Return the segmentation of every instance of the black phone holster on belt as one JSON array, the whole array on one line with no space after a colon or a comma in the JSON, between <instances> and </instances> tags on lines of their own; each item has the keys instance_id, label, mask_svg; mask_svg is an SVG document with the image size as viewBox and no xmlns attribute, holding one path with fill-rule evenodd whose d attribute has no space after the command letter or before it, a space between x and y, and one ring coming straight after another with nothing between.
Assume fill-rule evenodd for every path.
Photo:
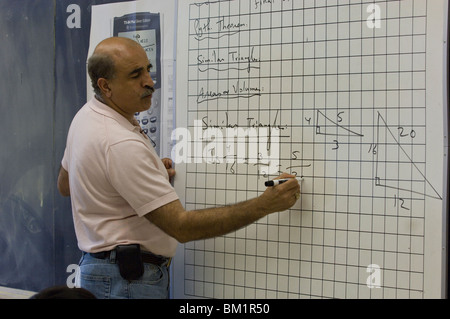
<instances>
[{"instance_id":1,"label":"black phone holster on belt","mask_svg":"<svg viewBox=\"0 0 450 319\"><path fill-rule=\"evenodd\" d=\"M115 248L116 252L116 258L120 273L123 278L130 281L139 279L143 275L144 271L144 267L143 263L139 244L133 244L129 245L120 245Z\"/></svg>"}]
</instances>

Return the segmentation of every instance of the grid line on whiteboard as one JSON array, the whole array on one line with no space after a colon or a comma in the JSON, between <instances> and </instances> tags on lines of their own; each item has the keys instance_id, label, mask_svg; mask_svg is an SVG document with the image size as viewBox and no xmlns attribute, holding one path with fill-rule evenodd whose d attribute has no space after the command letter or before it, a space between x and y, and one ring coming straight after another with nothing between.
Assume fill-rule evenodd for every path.
<instances>
[{"instance_id":1,"label":"grid line on whiteboard","mask_svg":"<svg viewBox=\"0 0 450 319\"><path fill-rule=\"evenodd\" d=\"M227 153L208 146L213 140L203 134L212 128L224 132L229 128L280 130L279 170L304 176L302 198L291 210L269 216L239 231L222 237L185 244L185 294L189 296L221 298L294 298L314 297L345 298L423 297L425 197L439 198L426 178L425 138L426 124L426 1L338 1L258 1L236 0L190 4L189 15L190 26L188 43L188 125L193 137L197 133L199 152L192 151L186 171L186 209L195 209L223 205L252 198L264 191L263 181L277 175L267 173L260 163L252 163L249 154L227 158ZM381 28L368 28L367 6L374 3L382 10ZM369 265L378 265L383 270L379 289L369 288ZM240 143L248 146L248 141L236 141L236 148Z\"/></svg>"}]
</instances>

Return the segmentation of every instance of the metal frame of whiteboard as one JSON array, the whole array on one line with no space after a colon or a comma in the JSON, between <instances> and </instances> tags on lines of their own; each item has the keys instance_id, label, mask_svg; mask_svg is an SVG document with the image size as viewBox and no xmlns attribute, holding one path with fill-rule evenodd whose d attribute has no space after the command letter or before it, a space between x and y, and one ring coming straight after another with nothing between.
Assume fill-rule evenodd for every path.
<instances>
[{"instance_id":1,"label":"metal frame of whiteboard","mask_svg":"<svg viewBox=\"0 0 450 319\"><path fill-rule=\"evenodd\" d=\"M450 222L450 145L449 141L450 127L449 115L450 117L450 66L450 48L449 44L450 38L450 7L447 1L447 7L444 11L446 18L447 32L444 41L445 42L444 49L445 49L444 56L445 59L444 64L446 66L443 79L444 87L444 91L443 98L445 102L444 105L444 129L444 154L447 159L446 164L444 161L444 171L446 178L446 182L444 185L444 194L443 211L443 232L445 235L443 239L443 272L442 277L444 282L442 296L447 299L449 295L449 286L448 281L450 276L449 261L449 248L450 238L449 234Z\"/></svg>"},{"instance_id":2,"label":"metal frame of whiteboard","mask_svg":"<svg viewBox=\"0 0 450 319\"><path fill-rule=\"evenodd\" d=\"M37 293L35 292L29 291L4 287L0 287L0 299L28 299L34 295Z\"/></svg>"},{"instance_id":3,"label":"metal frame of whiteboard","mask_svg":"<svg viewBox=\"0 0 450 319\"><path fill-rule=\"evenodd\" d=\"M443 10L444 18L444 27L446 27L443 36L443 72L442 83L443 115L443 127L444 131L443 142L444 153L443 168L443 173L444 177L443 184L442 222L442 271L441 273L442 281L441 298L448 298L449 260L448 262L449 236L450 193L450 157L449 144L450 124L449 120L450 110L450 80L449 78L450 74L449 70L450 64L450 47L448 43L450 39L450 7L447 1Z\"/></svg>"}]
</instances>

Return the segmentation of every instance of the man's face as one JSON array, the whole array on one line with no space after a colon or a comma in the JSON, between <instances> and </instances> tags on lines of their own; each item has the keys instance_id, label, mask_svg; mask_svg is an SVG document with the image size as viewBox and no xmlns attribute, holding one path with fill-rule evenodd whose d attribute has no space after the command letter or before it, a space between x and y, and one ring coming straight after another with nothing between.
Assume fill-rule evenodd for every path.
<instances>
[{"instance_id":1,"label":"man's face","mask_svg":"<svg viewBox=\"0 0 450 319\"><path fill-rule=\"evenodd\" d=\"M116 75L113 79L108 80L111 95L108 99L114 104L115 108L119 108L121 112L125 113L124 115L132 116L137 112L141 112L149 109L151 105L151 101L154 83L151 78L149 73L151 65L145 52L140 46L130 46L121 52L120 56L115 56Z\"/></svg>"}]
</instances>

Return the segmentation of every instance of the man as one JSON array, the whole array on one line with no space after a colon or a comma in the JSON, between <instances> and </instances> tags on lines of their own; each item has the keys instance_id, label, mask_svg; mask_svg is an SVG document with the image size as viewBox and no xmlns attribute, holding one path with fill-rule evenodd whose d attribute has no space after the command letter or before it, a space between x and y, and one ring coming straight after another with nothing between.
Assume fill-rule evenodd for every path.
<instances>
[{"instance_id":1,"label":"man","mask_svg":"<svg viewBox=\"0 0 450 319\"><path fill-rule=\"evenodd\" d=\"M269 187L261 196L238 204L210 209L185 211L168 179L175 174L170 159L160 160L133 115L150 108L154 83L149 74L151 66L144 50L138 43L129 39L113 37L102 41L89 59L88 68L96 96L81 109L74 118L68 134L67 144L58 179L58 188L62 195L71 197L74 222L79 248L84 252L80 264L80 286L95 294L97 298L168 298L168 278L167 265L175 253L177 243L209 238L226 234L243 227L271 213L285 210L294 205L300 195L300 187L296 178L275 187ZM295 177L283 173L282 178Z\"/></svg>"}]
</instances>

